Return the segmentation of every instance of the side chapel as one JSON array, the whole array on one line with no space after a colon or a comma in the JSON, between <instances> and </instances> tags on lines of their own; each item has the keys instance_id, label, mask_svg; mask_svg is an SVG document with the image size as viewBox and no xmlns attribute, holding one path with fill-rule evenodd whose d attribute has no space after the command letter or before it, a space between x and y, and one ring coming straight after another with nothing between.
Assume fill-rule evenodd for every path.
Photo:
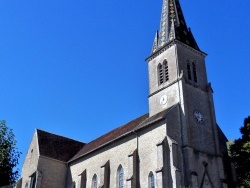
<instances>
[{"instance_id":1,"label":"side chapel","mask_svg":"<svg viewBox=\"0 0 250 188\"><path fill-rule=\"evenodd\" d=\"M88 143L83 143L67 138L40 130L36 130L27 153L22 170L22 188L95 188L99 187L108 188L175 188L185 187L200 188L221 188L234 187L235 179L234 171L227 152L226 138L216 122L214 106L212 94L213 90L207 80L207 74L205 64L206 53L201 51L190 29L186 24L179 0L163 0L162 12L159 32L156 33L151 54L147 59L149 75L149 94L148 98L149 108L149 113L135 119Z\"/></svg>"}]
</instances>

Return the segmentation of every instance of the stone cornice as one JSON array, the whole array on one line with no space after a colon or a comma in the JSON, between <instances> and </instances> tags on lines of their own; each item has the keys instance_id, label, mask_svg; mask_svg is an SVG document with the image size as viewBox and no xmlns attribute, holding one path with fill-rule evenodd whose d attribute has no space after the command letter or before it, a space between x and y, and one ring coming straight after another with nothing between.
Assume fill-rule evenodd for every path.
<instances>
[{"instance_id":1,"label":"stone cornice","mask_svg":"<svg viewBox=\"0 0 250 188\"><path fill-rule=\"evenodd\" d=\"M183 77L181 77L179 78L165 86L150 94L148 97L150 97L154 95L167 88L178 82L182 80Z\"/></svg>"},{"instance_id":2,"label":"stone cornice","mask_svg":"<svg viewBox=\"0 0 250 188\"><path fill-rule=\"evenodd\" d=\"M205 58L207 55L206 53L199 50L197 50L181 42L177 40L175 40L176 44L183 45L181 46L185 47L195 53Z\"/></svg>"},{"instance_id":3,"label":"stone cornice","mask_svg":"<svg viewBox=\"0 0 250 188\"><path fill-rule=\"evenodd\" d=\"M172 41L171 41L162 47L157 50L157 51L152 54L147 58L146 59L147 63L148 62L152 60L161 54L168 49L174 45L178 44L186 48L199 55L203 57L206 57L207 55L207 54L201 51L195 49L181 42L176 39Z\"/></svg>"},{"instance_id":4,"label":"stone cornice","mask_svg":"<svg viewBox=\"0 0 250 188\"><path fill-rule=\"evenodd\" d=\"M147 62L151 61L153 59L164 52L165 51L171 47L175 44L173 40L172 42L166 44L162 47L160 48L152 54L147 58L146 59Z\"/></svg>"}]
</instances>

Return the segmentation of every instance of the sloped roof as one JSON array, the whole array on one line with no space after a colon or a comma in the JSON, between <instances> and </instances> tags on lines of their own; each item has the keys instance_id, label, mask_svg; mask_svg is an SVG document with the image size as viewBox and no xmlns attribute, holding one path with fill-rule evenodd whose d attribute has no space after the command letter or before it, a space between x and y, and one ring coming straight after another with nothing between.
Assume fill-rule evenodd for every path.
<instances>
[{"instance_id":1,"label":"sloped roof","mask_svg":"<svg viewBox=\"0 0 250 188\"><path fill-rule=\"evenodd\" d=\"M117 128L98 138L85 145L70 161L72 161L92 151L97 149L113 140L114 140L120 137L126 133L132 130L146 119L148 118L148 114L146 114L122 126Z\"/></svg>"},{"instance_id":2,"label":"sloped roof","mask_svg":"<svg viewBox=\"0 0 250 188\"><path fill-rule=\"evenodd\" d=\"M50 133L37 129L37 134L39 150L41 156L43 156L61 161L66 162L74 156L74 155L86 144L72 139L57 135Z\"/></svg>"},{"instance_id":3,"label":"sloped roof","mask_svg":"<svg viewBox=\"0 0 250 188\"><path fill-rule=\"evenodd\" d=\"M84 146L73 158L68 161L71 162L83 156L100 148L116 140L121 138L126 135L134 131L136 131L145 127L152 124L152 123L161 120L164 116L165 118L166 113L174 107L175 106L173 106L149 118L149 114L146 114L133 120L126 124L113 130L102 136L92 141Z\"/></svg>"}]
</instances>

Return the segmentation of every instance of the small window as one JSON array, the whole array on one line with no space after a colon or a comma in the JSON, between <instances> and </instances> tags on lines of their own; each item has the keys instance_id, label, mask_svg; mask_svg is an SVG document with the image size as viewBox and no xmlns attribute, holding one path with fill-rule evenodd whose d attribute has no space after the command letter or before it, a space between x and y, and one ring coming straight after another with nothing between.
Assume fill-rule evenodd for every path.
<instances>
[{"instance_id":1,"label":"small window","mask_svg":"<svg viewBox=\"0 0 250 188\"><path fill-rule=\"evenodd\" d=\"M165 59L164 62L159 64L157 68L158 70L158 79L159 85L160 85L168 81L169 79L169 68L168 63Z\"/></svg>"},{"instance_id":2,"label":"small window","mask_svg":"<svg viewBox=\"0 0 250 188\"><path fill-rule=\"evenodd\" d=\"M165 60L163 65L164 65L165 81L167 81L169 80L169 75L168 62L166 61Z\"/></svg>"},{"instance_id":3,"label":"small window","mask_svg":"<svg viewBox=\"0 0 250 188\"><path fill-rule=\"evenodd\" d=\"M118 168L117 173L117 180L118 188L124 188L124 172L122 167L121 164Z\"/></svg>"},{"instance_id":4,"label":"small window","mask_svg":"<svg viewBox=\"0 0 250 188\"><path fill-rule=\"evenodd\" d=\"M159 85L163 84L164 80L163 69L162 64L159 64L158 67L158 73Z\"/></svg>"},{"instance_id":5,"label":"small window","mask_svg":"<svg viewBox=\"0 0 250 188\"><path fill-rule=\"evenodd\" d=\"M190 63L188 61L187 66L188 79L191 80L192 80L191 71Z\"/></svg>"},{"instance_id":6,"label":"small window","mask_svg":"<svg viewBox=\"0 0 250 188\"><path fill-rule=\"evenodd\" d=\"M30 188L35 188L36 186L36 172L34 173L30 176L31 179L30 184Z\"/></svg>"},{"instance_id":7,"label":"small window","mask_svg":"<svg viewBox=\"0 0 250 188\"><path fill-rule=\"evenodd\" d=\"M92 179L92 188L97 188L98 181L97 176L96 174L95 174Z\"/></svg>"},{"instance_id":8,"label":"small window","mask_svg":"<svg viewBox=\"0 0 250 188\"><path fill-rule=\"evenodd\" d=\"M197 74L196 69L196 65L193 61L192 65L193 67L193 74L194 80L197 84Z\"/></svg>"},{"instance_id":9,"label":"small window","mask_svg":"<svg viewBox=\"0 0 250 188\"><path fill-rule=\"evenodd\" d=\"M149 184L149 188L155 188L155 180L154 176L152 172L150 172L148 180Z\"/></svg>"},{"instance_id":10,"label":"small window","mask_svg":"<svg viewBox=\"0 0 250 188\"><path fill-rule=\"evenodd\" d=\"M191 179L192 187L198 187L198 176L196 172L191 172Z\"/></svg>"}]
</instances>

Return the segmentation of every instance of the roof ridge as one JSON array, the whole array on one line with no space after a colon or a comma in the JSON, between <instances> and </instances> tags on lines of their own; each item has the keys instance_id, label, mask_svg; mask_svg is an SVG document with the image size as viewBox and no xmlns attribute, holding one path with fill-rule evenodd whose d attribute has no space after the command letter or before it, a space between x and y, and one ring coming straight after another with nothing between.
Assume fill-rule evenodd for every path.
<instances>
[{"instance_id":1,"label":"roof ridge","mask_svg":"<svg viewBox=\"0 0 250 188\"><path fill-rule=\"evenodd\" d=\"M38 133L38 131L45 132L43 133L49 134L63 138L78 142L85 144L87 143L71 138L66 136L64 136L50 132L36 128L36 132Z\"/></svg>"},{"instance_id":2,"label":"roof ridge","mask_svg":"<svg viewBox=\"0 0 250 188\"><path fill-rule=\"evenodd\" d=\"M133 124L136 124L137 121L140 121L140 119L148 119L148 113L147 113L143 115L142 115L137 118L130 121L114 129L99 137L86 144L76 155L71 158L68 162L70 162L79 158L85 155L86 154L91 152L109 143L112 141L120 138L133 130L134 130ZM99 141L100 141L99 145L95 143ZM93 148L87 148L91 146L92 144L93 146ZM85 150L83 149L87 150L85 153L81 150ZM83 152L83 154L79 154L82 152ZM127 131L125 128L128 128ZM124 128L125 130L121 130ZM131 128L129 127L132 126ZM114 135L111 134L113 133ZM120 133L119 131L120 129ZM96 144L96 146L94 145ZM77 156L78 155L80 156Z\"/></svg>"}]
</instances>

